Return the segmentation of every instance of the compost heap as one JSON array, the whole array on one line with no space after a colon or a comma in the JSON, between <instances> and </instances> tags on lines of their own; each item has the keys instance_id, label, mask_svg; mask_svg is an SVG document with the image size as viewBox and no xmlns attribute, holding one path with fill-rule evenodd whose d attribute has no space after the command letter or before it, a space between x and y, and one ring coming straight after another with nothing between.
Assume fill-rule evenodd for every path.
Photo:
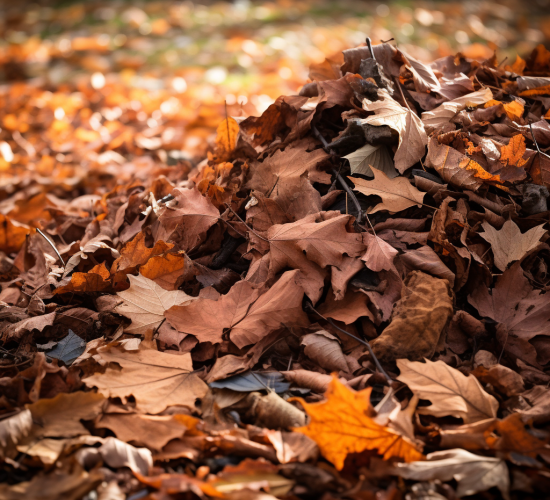
<instances>
[{"instance_id":1,"label":"compost heap","mask_svg":"<svg viewBox=\"0 0 550 500\"><path fill-rule=\"evenodd\" d=\"M63 118L54 113L58 96L34 81L2 89L1 270L0 442L2 453L0 496L5 499L177 498L292 499L454 498L484 492L484 498L523 498L549 491L550 337L548 206L550 167L550 53L541 44L528 59L472 61L459 54L425 65L388 43L348 50L315 67L299 95L279 97L260 117L221 117L206 158L177 152L179 128L172 122L152 128L136 116L134 103L90 87L61 89L74 105ZM23 115L33 119L30 127L17 118Z\"/></svg>"}]
</instances>

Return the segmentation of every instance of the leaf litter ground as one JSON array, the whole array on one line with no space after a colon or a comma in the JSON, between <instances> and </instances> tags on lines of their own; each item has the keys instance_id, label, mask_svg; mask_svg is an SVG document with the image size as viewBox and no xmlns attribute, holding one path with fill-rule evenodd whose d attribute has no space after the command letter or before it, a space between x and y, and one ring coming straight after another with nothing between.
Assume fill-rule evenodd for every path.
<instances>
[{"instance_id":1,"label":"leaf litter ground","mask_svg":"<svg viewBox=\"0 0 550 500\"><path fill-rule=\"evenodd\" d=\"M142 153L162 138L122 125L136 119L131 105L84 87L70 98L75 107L62 117L53 95L36 88L38 134L7 118L24 98L14 85L4 118L11 132L1 151L35 172L30 176L21 168L3 190L0 236L2 287L0 431L2 498L253 498L453 498L474 495L485 498L535 498L548 489L550 398L550 330L548 212L550 176L550 53L541 45L524 61L472 60L459 53L426 65L389 43L350 49L315 66L298 96L281 96L259 116L228 116L219 124L215 141L205 145L206 156L151 159ZM114 103L125 118L107 116ZM130 150L136 155L132 164L121 155ZM72 154L69 168L60 160ZM35 158L46 147L52 154Z\"/></svg>"}]
</instances>

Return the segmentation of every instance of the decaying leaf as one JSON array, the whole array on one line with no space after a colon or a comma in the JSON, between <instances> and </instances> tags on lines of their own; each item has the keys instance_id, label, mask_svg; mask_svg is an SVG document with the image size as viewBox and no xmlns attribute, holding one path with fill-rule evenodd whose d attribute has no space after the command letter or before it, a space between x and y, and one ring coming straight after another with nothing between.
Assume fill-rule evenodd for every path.
<instances>
[{"instance_id":1,"label":"decaying leaf","mask_svg":"<svg viewBox=\"0 0 550 500\"><path fill-rule=\"evenodd\" d=\"M395 305L390 324L372 344L373 351L379 359L386 361L393 361L400 358L407 358L413 360L420 360L424 358L429 358L433 355L440 340L440 336L453 314L453 299L449 284L447 280L435 278L420 271L412 271L404 282L401 298Z\"/></svg>"},{"instance_id":2,"label":"decaying leaf","mask_svg":"<svg viewBox=\"0 0 550 500\"><path fill-rule=\"evenodd\" d=\"M378 424L372 419L373 410L369 400L371 388L356 392L339 382L337 378L333 378L325 395L326 401L319 403L306 403L303 399L298 399L309 416L310 420L308 426L295 429L295 431L303 433L315 441L318 445L323 456L332 463L339 471L343 468L345 459L349 453L359 453L365 450L375 450L386 459L393 457L398 457L408 462L420 460L424 457L409 440L388 428Z\"/></svg>"}]
</instances>

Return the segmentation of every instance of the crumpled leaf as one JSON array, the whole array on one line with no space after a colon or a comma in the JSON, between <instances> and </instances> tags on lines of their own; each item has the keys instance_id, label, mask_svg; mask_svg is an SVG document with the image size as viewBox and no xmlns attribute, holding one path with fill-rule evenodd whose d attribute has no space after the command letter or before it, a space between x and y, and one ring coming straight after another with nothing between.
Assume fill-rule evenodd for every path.
<instances>
[{"instance_id":1,"label":"crumpled leaf","mask_svg":"<svg viewBox=\"0 0 550 500\"><path fill-rule=\"evenodd\" d=\"M430 358L434 353L442 332L452 316L453 312L453 299L449 284L447 280L435 278L420 271L413 271L407 277L403 284L401 298L394 307L390 324L384 330L372 343L373 352L382 361L393 361L399 358L407 358L413 360L420 360L424 358Z\"/></svg>"},{"instance_id":2,"label":"crumpled leaf","mask_svg":"<svg viewBox=\"0 0 550 500\"><path fill-rule=\"evenodd\" d=\"M363 110L374 112L375 116L370 116L360 121L375 126L381 126L385 125L395 130L399 135L399 143L397 151L394 158L395 167L401 174L420 160L424 155L426 146L428 142L428 138L422 122L418 116L411 110L403 107L388 94L387 90L381 89L377 92L380 100L376 101L371 101L367 99L363 99Z\"/></svg>"},{"instance_id":3,"label":"crumpled leaf","mask_svg":"<svg viewBox=\"0 0 550 500\"><path fill-rule=\"evenodd\" d=\"M477 91L457 98L450 101L445 102L433 110L422 113L422 121L428 133L440 128L450 121L458 112L468 107L472 107L483 104L489 101L493 98L493 94L489 88L484 88Z\"/></svg>"},{"instance_id":4,"label":"crumpled leaf","mask_svg":"<svg viewBox=\"0 0 550 500\"><path fill-rule=\"evenodd\" d=\"M116 293L122 300L122 304L118 305L115 309L118 313L128 317L132 320L132 323L125 331L129 333L142 334L153 331L164 320L165 312L173 306L195 300L180 290L168 291L162 288L153 281L140 275L136 276L128 275L131 284L129 289L125 291Z\"/></svg>"},{"instance_id":5,"label":"crumpled leaf","mask_svg":"<svg viewBox=\"0 0 550 500\"><path fill-rule=\"evenodd\" d=\"M67 285L57 288L54 293L56 294L82 292L80 293L101 292L111 288L111 283L109 280L110 274L104 262L95 266L89 271L86 273L76 272L72 275L71 280Z\"/></svg>"},{"instance_id":6,"label":"crumpled leaf","mask_svg":"<svg viewBox=\"0 0 550 500\"><path fill-rule=\"evenodd\" d=\"M208 299L199 299L187 305L175 306L166 312L166 318L177 330L194 335L202 342L220 342L225 329L231 329L230 338L240 348L256 342L281 326L283 321L288 326L308 326L307 318L302 309L303 290L296 282L298 271L290 271L283 274L276 284L262 294L248 282L242 281L234 285L229 293L215 301Z\"/></svg>"},{"instance_id":7,"label":"crumpled leaf","mask_svg":"<svg viewBox=\"0 0 550 500\"><path fill-rule=\"evenodd\" d=\"M395 168L387 147L383 145L375 145L367 144L343 157L349 160L352 174L361 174L370 177L374 175L371 169L371 167L384 172L388 178L392 179L399 175Z\"/></svg>"},{"instance_id":8,"label":"crumpled leaf","mask_svg":"<svg viewBox=\"0 0 550 500\"><path fill-rule=\"evenodd\" d=\"M511 220L507 220L501 229L497 230L487 222L483 222L482 226L485 232L479 235L491 244L491 248L493 252L495 266L503 272L509 264L517 260L521 260L526 254L540 243L540 238L547 232L543 228L544 224L533 228L522 234L518 226Z\"/></svg>"},{"instance_id":9,"label":"crumpled leaf","mask_svg":"<svg viewBox=\"0 0 550 500\"><path fill-rule=\"evenodd\" d=\"M309 358L315 361L323 368L330 371L336 371L340 370L345 372L349 371L348 365L337 338L326 331L322 330L308 335L306 335L302 338L301 345L305 346L304 351Z\"/></svg>"},{"instance_id":10,"label":"crumpled leaf","mask_svg":"<svg viewBox=\"0 0 550 500\"><path fill-rule=\"evenodd\" d=\"M404 177L398 177L394 179L390 179L383 171L373 171L374 179L370 181L358 178L347 177L355 183L354 190L362 193L366 195L376 195L382 198L382 202L375 206L369 213L373 213L384 210L394 213L404 210L412 206L421 206L424 198L425 194L417 189Z\"/></svg>"},{"instance_id":11,"label":"crumpled leaf","mask_svg":"<svg viewBox=\"0 0 550 500\"><path fill-rule=\"evenodd\" d=\"M476 455L462 449L452 449L428 454L425 461L406 464L397 464L393 470L394 473L402 477L419 481L429 481L433 480L448 481L454 479L458 482L457 494L460 497L467 496L496 487L500 490L504 498L508 499L510 483L506 463L501 459Z\"/></svg>"},{"instance_id":12,"label":"crumpled leaf","mask_svg":"<svg viewBox=\"0 0 550 500\"><path fill-rule=\"evenodd\" d=\"M6 450L13 445L15 445L29 433L33 424L31 410L25 409L10 417L0 420L0 456L3 456Z\"/></svg>"},{"instance_id":13,"label":"crumpled leaf","mask_svg":"<svg viewBox=\"0 0 550 500\"><path fill-rule=\"evenodd\" d=\"M283 375L276 373L249 372L213 382L209 384L211 388L228 389L238 392L249 392L263 390L267 388L281 394L289 389L290 385L284 381Z\"/></svg>"},{"instance_id":14,"label":"crumpled leaf","mask_svg":"<svg viewBox=\"0 0 550 500\"><path fill-rule=\"evenodd\" d=\"M107 347L98 352L99 357L106 363L116 363L121 366L123 370L118 370L108 367L104 373L96 373L82 381L89 387L97 387L100 393L108 397L117 397L124 399L133 394L136 401L136 408L140 411L156 414L160 413L169 406L178 405L194 408L196 399L204 397L208 389L207 385L196 375L192 373L193 368L190 354L176 355L149 349L141 348L137 351L126 351L115 347L111 348Z\"/></svg>"},{"instance_id":15,"label":"crumpled leaf","mask_svg":"<svg viewBox=\"0 0 550 500\"><path fill-rule=\"evenodd\" d=\"M435 169L443 179L443 180L461 188L476 191L487 181L501 183L501 178L497 175L493 175L485 170L482 166L467 156L460 153L455 149L449 146L440 144L437 139L432 137L429 141L428 148L428 154L426 158L425 165Z\"/></svg>"},{"instance_id":16,"label":"crumpled leaf","mask_svg":"<svg viewBox=\"0 0 550 500\"><path fill-rule=\"evenodd\" d=\"M463 419L465 423L475 422L484 419L496 417L497 410L499 405L496 399L484 391L477 379L471 375L467 377L459 371L449 366L441 360L434 362L427 360L423 363L399 359L397 365L401 373L397 379L408 385L412 392L420 398L429 400L433 405L418 408L419 413L441 417L450 415Z\"/></svg>"},{"instance_id":17,"label":"crumpled leaf","mask_svg":"<svg viewBox=\"0 0 550 500\"><path fill-rule=\"evenodd\" d=\"M424 457L409 440L388 428L378 424L371 418L373 411L370 401L371 388L356 392L342 384L337 378L333 377L326 394L326 401L318 403L308 403L297 397L311 419L306 427L301 427L293 430L305 434L317 443L323 456L332 463L339 471L343 468L345 459L349 453L359 453L365 450L375 450L387 460L393 457L398 457L408 462L420 460Z\"/></svg>"}]
</instances>

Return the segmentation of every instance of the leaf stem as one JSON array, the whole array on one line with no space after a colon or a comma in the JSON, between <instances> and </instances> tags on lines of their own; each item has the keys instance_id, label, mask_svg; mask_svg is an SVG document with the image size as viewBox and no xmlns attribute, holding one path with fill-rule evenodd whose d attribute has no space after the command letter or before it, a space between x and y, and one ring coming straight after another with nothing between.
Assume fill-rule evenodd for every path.
<instances>
[{"instance_id":1,"label":"leaf stem","mask_svg":"<svg viewBox=\"0 0 550 500\"><path fill-rule=\"evenodd\" d=\"M256 232L249 226L247 224L230 206L228 203L223 204L238 218L240 222L242 222L249 231L262 240L269 243L269 240L263 237Z\"/></svg>"},{"instance_id":2,"label":"leaf stem","mask_svg":"<svg viewBox=\"0 0 550 500\"><path fill-rule=\"evenodd\" d=\"M41 230L37 228L36 230L46 241L52 248L63 265L63 267L66 267L66 264L54 244Z\"/></svg>"}]
</instances>

